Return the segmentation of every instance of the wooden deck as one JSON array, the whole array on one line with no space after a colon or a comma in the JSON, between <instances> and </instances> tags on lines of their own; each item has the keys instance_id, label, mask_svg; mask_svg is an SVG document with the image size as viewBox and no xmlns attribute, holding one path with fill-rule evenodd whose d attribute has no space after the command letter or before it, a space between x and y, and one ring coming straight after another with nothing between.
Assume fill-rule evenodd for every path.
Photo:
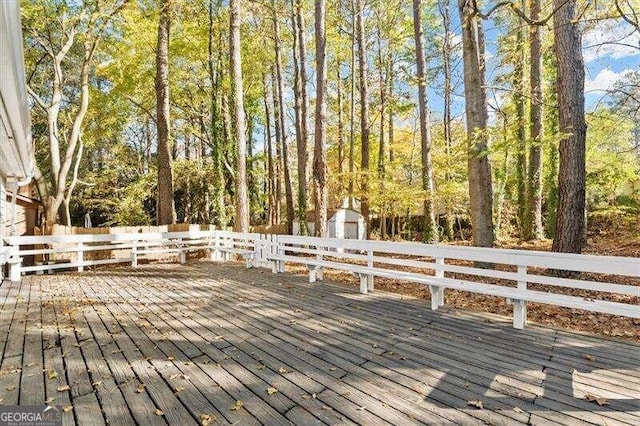
<instances>
[{"instance_id":1,"label":"wooden deck","mask_svg":"<svg viewBox=\"0 0 640 426\"><path fill-rule=\"evenodd\" d=\"M446 424L640 424L640 345L530 326L523 331L514 330L508 318L445 309L432 313L427 302L385 293L362 295L354 288L328 282L309 284L303 276L273 273L261 269L245 270L242 264L198 261L185 266L170 264L100 270L92 272L24 277L21 283L3 283L0 287L0 404L54 404L66 407L63 417L66 424L157 424L188 425L215 420L216 424Z\"/></svg>"}]
</instances>

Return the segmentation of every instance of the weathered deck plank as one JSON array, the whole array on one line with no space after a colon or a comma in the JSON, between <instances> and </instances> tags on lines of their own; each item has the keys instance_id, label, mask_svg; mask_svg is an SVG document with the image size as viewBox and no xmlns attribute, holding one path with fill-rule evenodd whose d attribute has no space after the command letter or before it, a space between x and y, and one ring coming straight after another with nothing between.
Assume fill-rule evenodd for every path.
<instances>
[{"instance_id":1,"label":"weathered deck plank","mask_svg":"<svg viewBox=\"0 0 640 426\"><path fill-rule=\"evenodd\" d=\"M252 269L233 263L212 263L201 261L186 266L149 265L136 269L118 268L75 274L24 277L22 283L3 283L0 287L0 404L47 403L71 407L64 414L64 424L195 424L205 415L217 424L542 424L640 424L640 345L534 326L520 332L512 329L509 321L494 315L446 309L432 313L423 301L387 293L360 294L353 288L328 282L309 284L305 277ZM586 400L587 394L606 399L604 406ZM474 400L482 401L482 410L468 403Z\"/></svg>"}]
</instances>

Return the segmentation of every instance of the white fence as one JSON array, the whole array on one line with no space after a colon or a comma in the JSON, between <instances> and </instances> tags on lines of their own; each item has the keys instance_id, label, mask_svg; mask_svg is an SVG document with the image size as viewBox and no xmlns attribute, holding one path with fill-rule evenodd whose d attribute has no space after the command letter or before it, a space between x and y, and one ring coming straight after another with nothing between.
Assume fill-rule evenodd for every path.
<instances>
[{"instance_id":1,"label":"white fence","mask_svg":"<svg viewBox=\"0 0 640 426\"><path fill-rule=\"evenodd\" d=\"M19 281L21 273L76 269L80 271L89 266L117 263L129 263L136 268L139 258L155 255L177 254L184 264L189 251L207 250L212 260L227 260L231 256L243 256L247 267L268 266L276 273L284 272L286 262L307 265L310 283L322 279L324 269L342 270L360 277L360 292L365 293L375 290L374 279L378 277L427 285L431 293L431 308L435 310L445 302L445 289L453 289L506 298L514 306L513 323L515 328L523 328L526 323L526 303L534 302L635 318L640 318L640 285L626 285L614 283L613 275L640 282L640 259L513 250L360 240L328 239L282 235L245 234L221 231L194 231L158 233L14 237L6 238L9 248L5 247L0 261L9 264L10 279ZM34 265L21 265L25 256L38 256L43 258ZM48 256L66 254L74 256L64 262L46 260ZM552 271L571 271L576 273L569 278L557 277ZM477 263L492 267L479 268ZM103 253L95 257L90 253Z\"/></svg>"}]
</instances>

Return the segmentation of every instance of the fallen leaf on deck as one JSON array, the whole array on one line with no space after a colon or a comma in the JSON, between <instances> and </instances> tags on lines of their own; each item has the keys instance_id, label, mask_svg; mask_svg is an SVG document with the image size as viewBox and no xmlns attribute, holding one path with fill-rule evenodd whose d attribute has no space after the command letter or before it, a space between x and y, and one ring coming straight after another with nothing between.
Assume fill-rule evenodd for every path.
<instances>
[{"instance_id":1,"label":"fallen leaf on deck","mask_svg":"<svg viewBox=\"0 0 640 426\"><path fill-rule=\"evenodd\" d=\"M59 386L57 389L58 392L62 392L67 391L71 389L69 385L65 385L63 386Z\"/></svg>"},{"instance_id":2,"label":"fallen leaf on deck","mask_svg":"<svg viewBox=\"0 0 640 426\"><path fill-rule=\"evenodd\" d=\"M231 411L236 411L240 410L243 406L244 405L242 400L237 400L233 407L230 408Z\"/></svg>"},{"instance_id":3,"label":"fallen leaf on deck","mask_svg":"<svg viewBox=\"0 0 640 426\"><path fill-rule=\"evenodd\" d=\"M323 405L322 408L324 410L328 410L328 411L332 410L332 408L326 405Z\"/></svg>"},{"instance_id":4,"label":"fallen leaf on deck","mask_svg":"<svg viewBox=\"0 0 640 426\"><path fill-rule=\"evenodd\" d=\"M224 336L220 335L219 336L215 336L214 340L215 339L216 340L220 340L224 339Z\"/></svg>"},{"instance_id":5,"label":"fallen leaf on deck","mask_svg":"<svg viewBox=\"0 0 640 426\"><path fill-rule=\"evenodd\" d=\"M590 402L594 402L598 404L600 406L608 405L610 404L608 400L602 397L598 397L594 395L589 394L585 394L585 399Z\"/></svg>"},{"instance_id":6,"label":"fallen leaf on deck","mask_svg":"<svg viewBox=\"0 0 640 426\"><path fill-rule=\"evenodd\" d=\"M362 406L357 408L356 409L356 410L363 411L367 410L366 409L366 407Z\"/></svg>"},{"instance_id":7,"label":"fallen leaf on deck","mask_svg":"<svg viewBox=\"0 0 640 426\"><path fill-rule=\"evenodd\" d=\"M481 400L469 400L466 405L473 406L479 409L484 409L483 404Z\"/></svg>"},{"instance_id":8,"label":"fallen leaf on deck","mask_svg":"<svg viewBox=\"0 0 640 426\"><path fill-rule=\"evenodd\" d=\"M12 391L16 389L16 386L9 386L5 388L7 392L8 391Z\"/></svg>"},{"instance_id":9,"label":"fallen leaf on deck","mask_svg":"<svg viewBox=\"0 0 640 426\"><path fill-rule=\"evenodd\" d=\"M278 371L279 371L280 374L285 374L289 372L286 368L282 367L280 367Z\"/></svg>"},{"instance_id":10,"label":"fallen leaf on deck","mask_svg":"<svg viewBox=\"0 0 640 426\"><path fill-rule=\"evenodd\" d=\"M203 426L207 426L214 422L216 419L217 418L213 415L209 414L201 414L200 417L201 425Z\"/></svg>"},{"instance_id":11,"label":"fallen leaf on deck","mask_svg":"<svg viewBox=\"0 0 640 426\"><path fill-rule=\"evenodd\" d=\"M278 392L278 389L277 389L273 387L268 387L267 390L268 395L272 395Z\"/></svg>"},{"instance_id":12,"label":"fallen leaf on deck","mask_svg":"<svg viewBox=\"0 0 640 426\"><path fill-rule=\"evenodd\" d=\"M329 370L332 371L336 371L337 369L337 367L330 367Z\"/></svg>"},{"instance_id":13,"label":"fallen leaf on deck","mask_svg":"<svg viewBox=\"0 0 640 426\"><path fill-rule=\"evenodd\" d=\"M257 367L258 370L262 370L265 369L265 365L263 364L259 364Z\"/></svg>"},{"instance_id":14,"label":"fallen leaf on deck","mask_svg":"<svg viewBox=\"0 0 640 426\"><path fill-rule=\"evenodd\" d=\"M51 381L52 380L58 377L58 373L54 370L52 370L48 372L48 377Z\"/></svg>"},{"instance_id":15,"label":"fallen leaf on deck","mask_svg":"<svg viewBox=\"0 0 640 426\"><path fill-rule=\"evenodd\" d=\"M167 360L171 361L175 360L175 357L173 356L169 356L168 355Z\"/></svg>"},{"instance_id":16,"label":"fallen leaf on deck","mask_svg":"<svg viewBox=\"0 0 640 426\"><path fill-rule=\"evenodd\" d=\"M45 404L48 404L54 401L55 401L56 398L52 397L49 397L45 402ZM2 399L0 399L0 402L2 402Z\"/></svg>"},{"instance_id":17,"label":"fallen leaf on deck","mask_svg":"<svg viewBox=\"0 0 640 426\"><path fill-rule=\"evenodd\" d=\"M143 393L145 391L146 385L142 383L141 383L137 385L136 389L136 393Z\"/></svg>"},{"instance_id":18,"label":"fallen leaf on deck","mask_svg":"<svg viewBox=\"0 0 640 426\"><path fill-rule=\"evenodd\" d=\"M92 385L92 386L96 387L99 386L103 384L103 381L95 381L97 382L93 382Z\"/></svg>"},{"instance_id":19,"label":"fallen leaf on deck","mask_svg":"<svg viewBox=\"0 0 640 426\"><path fill-rule=\"evenodd\" d=\"M586 353L584 356L584 357L587 361L591 361L591 362L595 361L595 357L593 355Z\"/></svg>"},{"instance_id":20,"label":"fallen leaf on deck","mask_svg":"<svg viewBox=\"0 0 640 426\"><path fill-rule=\"evenodd\" d=\"M159 416L163 416L164 414L164 412L160 409L156 409L155 412L156 415Z\"/></svg>"},{"instance_id":21,"label":"fallen leaf on deck","mask_svg":"<svg viewBox=\"0 0 640 426\"><path fill-rule=\"evenodd\" d=\"M518 413L524 413L524 409L523 411L522 409L518 407L514 407L513 410L514 411Z\"/></svg>"},{"instance_id":22,"label":"fallen leaf on deck","mask_svg":"<svg viewBox=\"0 0 640 426\"><path fill-rule=\"evenodd\" d=\"M177 387L174 389L176 393L177 393L181 392L185 390L185 388L183 387L177 386L179 387Z\"/></svg>"},{"instance_id":23,"label":"fallen leaf on deck","mask_svg":"<svg viewBox=\"0 0 640 426\"><path fill-rule=\"evenodd\" d=\"M64 413L65 412L69 412L73 410L73 406L72 405L68 405L63 408Z\"/></svg>"}]
</instances>

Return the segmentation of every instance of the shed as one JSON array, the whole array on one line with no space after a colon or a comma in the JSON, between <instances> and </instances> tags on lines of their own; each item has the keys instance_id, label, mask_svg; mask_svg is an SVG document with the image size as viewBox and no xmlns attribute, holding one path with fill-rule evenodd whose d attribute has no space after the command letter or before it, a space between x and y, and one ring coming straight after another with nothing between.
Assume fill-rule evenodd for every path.
<instances>
[{"instance_id":1,"label":"shed","mask_svg":"<svg viewBox=\"0 0 640 426\"><path fill-rule=\"evenodd\" d=\"M366 225L363 216L356 210L346 207L334 209L329 209L327 212L328 219L327 224L328 238L357 239L365 239L366 233ZM314 235L315 231L315 210L311 210L307 212L307 227L310 235ZM294 219L293 224L292 235L301 235L300 230L300 223L298 219Z\"/></svg>"}]
</instances>

